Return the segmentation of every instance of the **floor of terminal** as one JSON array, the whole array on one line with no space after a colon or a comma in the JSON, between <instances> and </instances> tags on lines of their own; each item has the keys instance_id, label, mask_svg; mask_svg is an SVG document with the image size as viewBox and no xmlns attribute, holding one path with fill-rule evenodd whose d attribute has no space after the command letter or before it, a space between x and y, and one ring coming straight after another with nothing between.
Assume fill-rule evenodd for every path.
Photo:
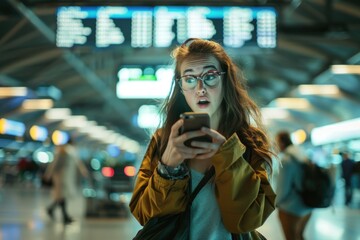
<instances>
[{"instance_id":1,"label":"floor of terminal","mask_svg":"<svg viewBox=\"0 0 360 240\"><path fill-rule=\"evenodd\" d=\"M71 213L76 220L74 223L64 226L61 221L60 210L55 213L55 220L51 221L46 213L45 208L50 202L50 190L28 184L17 184L0 186L0 240L77 240L84 239L88 240L117 239L124 240L131 239L141 227L131 215L127 217L103 217L91 218L85 217L85 210L86 202L82 196L78 196L71 199L68 207ZM305 236L307 240L360 240L360 207L354 204L349 207L344 206L341 200L342 196L341 189L338 189L333 208L317 209L315 210L307 228ZM277 216L277 212L274 212L259 230L262 233L270 240L284 240ZM360 193L358 189L354 195L354 202L360 203Z\"/></svg>"}]
</instances>

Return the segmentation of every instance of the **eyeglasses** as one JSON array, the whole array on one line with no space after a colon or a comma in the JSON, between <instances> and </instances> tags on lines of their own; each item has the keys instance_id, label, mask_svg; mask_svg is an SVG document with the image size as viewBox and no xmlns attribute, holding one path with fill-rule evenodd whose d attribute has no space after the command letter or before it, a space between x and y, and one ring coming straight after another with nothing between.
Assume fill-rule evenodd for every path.
<instances>
[{"instance_id":1,"label":"eyeglasses","mask_svg":"<svg viewBox=\"0 0 360 240\"><path fill-rule=\"evenodd\" d=\"M207 86L211 88L215 88L219 83L221 78L219 77L227 72L221 72L214 70L212 70L205 73L200 76L190 75L184 75L177 79L177 81L183 91L193 90L197 86L198 80L200 80Z\"/></svg>"}]
</instances>

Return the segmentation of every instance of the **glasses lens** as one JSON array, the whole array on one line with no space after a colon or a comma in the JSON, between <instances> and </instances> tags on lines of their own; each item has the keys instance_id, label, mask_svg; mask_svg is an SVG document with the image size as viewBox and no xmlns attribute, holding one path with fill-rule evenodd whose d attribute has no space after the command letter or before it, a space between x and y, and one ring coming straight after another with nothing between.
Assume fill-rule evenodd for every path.
<instances>
[{"instance_id":1,"label":"glasses lens","mask_svg":"<svg viewBox=\"0 0 360 240\"><path fill-rule=\"evenodd\" d=\"M185 76L181 77L181 85L182 89L186 90L190 90L195 88L197 84L197 79L193 76Z\"/></svg>"},{"instance_id":2,"label":"glasses lens","mask_svg":"<svg viewBox=\"0 0 360 240\"><path fill-rule=\"evenodd\" d=\"M209 72L205 74L202 77L202 78L206 85L212 87L217 85L219 81L220 77L219 79L219 74L216 72Z\"/></svg>"}]
</instances>

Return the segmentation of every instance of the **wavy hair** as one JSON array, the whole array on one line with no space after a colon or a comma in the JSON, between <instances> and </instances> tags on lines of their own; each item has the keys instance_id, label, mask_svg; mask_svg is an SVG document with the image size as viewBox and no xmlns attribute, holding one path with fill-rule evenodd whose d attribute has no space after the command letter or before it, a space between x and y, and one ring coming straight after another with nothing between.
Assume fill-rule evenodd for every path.
<instances>
[{"instance_id":1,"label":"wavy hair","mask_svg":"<svg viewBox=\"0 0 360 240\"><path fill-rule=\"evenodd\" d=\"M236 132L244 145L254 150L257 154L261 156L272 166L271 159L272 155L276 155L271 151L271 145L261 121L261 114L256 104L249 96L247 92L246 80L240 70L228 55L222 46L214 41L198 39L188 39L185 43L173 50L171 55L174 61L175 68L173 86L172 90L162 105L161 111L164 117L162 129L159 133L161 141L160 146L160 155L165 151L171 130L172 125L178 120L181 113L188 111L192 111L187 103L179 85L175 83L181 74L180 68L185 59L191 56L202 55L214 56L219 61L222 71L226 72L223 78L224 97L221 106L221 117L219 122L224 124L220 124L217 130L227 138ZM250 123L254 120L254 124Z\"/></svg>"}]
</instances>

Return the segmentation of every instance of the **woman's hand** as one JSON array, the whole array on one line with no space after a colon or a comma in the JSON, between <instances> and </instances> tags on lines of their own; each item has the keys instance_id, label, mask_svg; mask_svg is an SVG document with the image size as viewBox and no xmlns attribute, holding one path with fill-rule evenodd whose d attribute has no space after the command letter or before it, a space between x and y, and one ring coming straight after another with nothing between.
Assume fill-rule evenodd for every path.
<instances>
[{"instance_id":1,"label":"woman's hand","mask_svg":"<svg viewBox=\"0 0 360 240\"><path fill-rule=\"evenodd\" d=\"M179 130L183 124L183 119L179 119L172 127L167 146L165 150L161 160L163 164L173 167L180 165L185 159L192 159L198 156L206 156L214 150L207 147L194 148L185 146L184 143L187 140L195 137L202 136L207 133L202 130L186 132L186 133L180 135ZM218 136L213 133L209 136ZM207 143L211 145L211 143ZM209 130L204 130L207 131Z\"/></svg>"},{"instance_id":2,"label":"woman's hand","mask_svg":"<svg viewBox=\"0 0 360 240\"><path fill-rule=\"evenodd\" d=\"M207 159L212 157L218 150L226 140L226 138L215 130L205 127L204 127L200 130L204 133L212 137L212 143L207 142L193 141L191 145L198 148L206 149L209 150L205 153L203 154L199 154L194 158L199 159Z\"/></svg>"},{"instance_id":3,"label":"woman's hand","mask_svg":"<svg viewBox=\"0 0 360 240\"><path fill-rule=\"evenodd\" d=\"M165 150L161 160L163 164L173 167L180 165L185 159L207 159L213 156L217 152L220 147L226 140L226 138L216 131L212 129L204 127L200 130L196 131L191 131L184 133L180 135L179 130L183 124L183 120L180 119L172 126L171 131L169 138L168 144ZM212 139L212 143L206 142L194 141L190 144L194 147L188 147L184 145L184 142L189 139L196 137L202 136L204 135L209 135Z\"/></svg>"}]
</instances>

